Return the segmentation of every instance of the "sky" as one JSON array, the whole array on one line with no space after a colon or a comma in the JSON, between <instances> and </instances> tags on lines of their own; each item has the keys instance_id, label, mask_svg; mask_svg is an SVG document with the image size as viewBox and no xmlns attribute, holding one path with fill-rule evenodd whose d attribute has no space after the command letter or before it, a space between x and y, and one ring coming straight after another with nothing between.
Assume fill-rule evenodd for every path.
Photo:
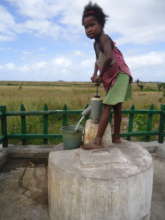
<instances>
[{"instance_id":1,"label":"sky","mask_svg":"<svg viewBox=\"0 0 165 220\"><path fill-rule=\"evenodd\" d=\"M94 69L95 57L93 49L93 40L86 37L83 26L81 24L81 18L84 6L90 1L86 0L0 0L0 80L37 81L57 81L61 80L68 81L89 81ZM125 59L131 70L134 80L149 81L156 81L165 82L165 23L165 0L97 0L92 2L100 5L109 17L105 27L105 32L111 37L123 54Z\"/></svg>"}]
</instances>

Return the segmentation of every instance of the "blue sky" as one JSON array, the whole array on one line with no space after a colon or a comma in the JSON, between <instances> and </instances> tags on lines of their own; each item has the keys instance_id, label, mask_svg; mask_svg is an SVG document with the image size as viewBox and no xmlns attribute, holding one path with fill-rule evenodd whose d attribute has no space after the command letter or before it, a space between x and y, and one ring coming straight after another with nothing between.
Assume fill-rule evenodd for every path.
<instances>
[{"instance_id":1,"label":"blue sky","mask_svg":"<svg viewBox=\"0 0 165 220\"><path fill-rule=\"evenodd\" d=\"M61 80L70 81L89 81L92 73L95 60L93 48L93 41L86 37L81 22L81 17L84 5L88 4L87 0L27 0L0 0L0 80L53 81ZM164 23L165 19L165 0L127 0L123 1L119 0L98 0L93 2L98 3L109 17L105 27L105 32L110 35L124 55L126 61L130 67L134 80L139 79L143 81L165 81L165 27Z\"/></svg>"}]
</instances>

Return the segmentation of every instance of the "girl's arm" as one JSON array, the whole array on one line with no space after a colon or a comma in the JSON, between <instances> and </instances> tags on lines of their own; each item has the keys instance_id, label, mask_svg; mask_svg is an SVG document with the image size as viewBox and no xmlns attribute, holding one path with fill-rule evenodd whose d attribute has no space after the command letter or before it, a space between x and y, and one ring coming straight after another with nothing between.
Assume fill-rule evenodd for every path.
<instances>
[{"instance_id":1,"label":"girl's arm","mask_svg":"<svg viewBox=\"0 0 165 220\"><path fill-rule=\"evenodd\" d=\"M97 78L97 73L99 69L96 62L95 61L94 72L91 78L92 82L95 82ZM94 42L94 49L96 57L96 60L98 56L97 52L98 54L96 47L96 42Z\"/></svg>"},{"instance_id":2,"label":"girl's arm","mask_svg":"<svg viewBox=\"0 0 165 220\"><path fill-rule=\"evenodd\" d=\"M98 67L96 63L95 62L94 72L91 78L92 82L96 82L95 81L97 77Z\"/></svg>"},{"instance_id":3,"label":"girl's arm","mask_svg":"<svg viewBox=\"0 0 165 220\"><path fill-rule=\"evenodd\" d=\"M107 68L108 67L114 63L112 50L114 45L113 44L112 40L108 37L108 36L105 35L101 36L100 40L100 44L106 58L106 59L103 65L102 69L100 73L100 78L103 75Z\"/></svg>"}]
</instances>

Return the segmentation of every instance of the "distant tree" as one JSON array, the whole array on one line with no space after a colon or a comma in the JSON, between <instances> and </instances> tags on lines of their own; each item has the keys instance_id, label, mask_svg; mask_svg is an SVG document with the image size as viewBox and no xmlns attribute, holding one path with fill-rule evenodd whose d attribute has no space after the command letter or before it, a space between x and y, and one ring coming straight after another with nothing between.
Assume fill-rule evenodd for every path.
<instances>
[{"instance_id":1,"label":"distant tree","mask_svg":"<svg viewBox=\"0 0 165 220\"><path fill-rule=\"evenodd\" d=\"M165 83L161 83L163 88L165 88Z\"/></svg>"},{"instance_id":2,"label":"distant tree","mask_svg":"<svg viewBox=\"0 0 165 220\"><path fill-rule=\"evenodd\" d=\"M159 101L165 103L165 83L160 83L160 90L158 91L162 91L162 95L159 99Z\"/></svg>"},{"instance_id":3,"label":"distant tree","mask_svg":"<svg viewBox=\"0 0 165 220\"><path fill-rule=\"evenodd\" d=\"M142 92L144 88L144 85L142 84L140 84L139 87Z\"/></svg>"},{"instance_id":4,"label":"distant tree","mask_svg":"<svg viewBox=\"0 0 165 220\"><path fill-rule=\"evenodd\" d=\"M23 84L21 84L23 83L19 84L18 89L21 90L22 90L22 88Z\"/></svg>"},{"instance_id":5,"label":"distant tree","mask_svg":"<svg viewBox=\"0 0 165 220\"><path fill-rule=\"evenodd\" d=\"M157 83L158 90L161 91L162 85L162 83Z\"/></svg>"},{"instance_id":6,"label":"distant tree","mask_svg":"<svg viewBox=\"0 0 165 220\"><path fill-rule=\"evenodd\" d=\"M139 78L138 80L137 78L136 83L139 84L140 82Z\"/></svg>"},{"instance_id":7,"label":"distant tree","mask_svg":"<svg viewBox=\"0 0 165 220\"><path fill-rule=\"evenodd\" d=\"M142 84L142 83L139 79L135 82L137 82L137 86L139 87L142 92L144 88L144 84Z\"/></svg>"},{"instance_id":8,"label":"distant tree","mask_svg":"<svg viewBox=\"0 0 165 220\"><path fill-rule=\"evenodd\" d=\"M163 96L165 99L165 83L162 83L162 86Z\"/></svg>"}]
</instances>

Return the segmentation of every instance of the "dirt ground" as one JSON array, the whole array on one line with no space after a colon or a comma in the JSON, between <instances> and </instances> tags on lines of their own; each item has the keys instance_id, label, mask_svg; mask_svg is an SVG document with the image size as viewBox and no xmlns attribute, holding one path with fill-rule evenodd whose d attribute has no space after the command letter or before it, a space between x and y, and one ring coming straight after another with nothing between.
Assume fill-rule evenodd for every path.
<instances>
[{"instance_id":1,"label":"dirt ground","mask_svg":"<svg viewBox=\"0 0 165 220\"><path fill-rule=\"evenodd\" d=\"M41 201L36 201L31 198L27 190L23 188L21 183L24 172L26 167L29 166L29 161L24 161L26 160L20 161L21 160L15 161L10 160L6 165L0 173L0 220L49 220L48 211L48 204L44 203ZM160 159L157 155L153 155L154 167L155 171L154 172L154 181L153 192L152 203L151 216L151 220L165 220L165 188L164 190L165 177L164 173L165 167L165 159ZM39 166L41 165L36 165Z\"/></svg>"},{"instance_id":2,"label":"dirt ground","mask_svg":"<svg viewBox=\"0 0 165 220\"><path fill-rule=\"evenodd\" d=\"M29 166L29 161L9 161L0 174L0 220L49 220L48 213L48 205L43 203L42 201L36 201L32 199L28 191L24 188L23 188L21 183L24 172L26 167Z\"/></svg>"}]
</instances>

